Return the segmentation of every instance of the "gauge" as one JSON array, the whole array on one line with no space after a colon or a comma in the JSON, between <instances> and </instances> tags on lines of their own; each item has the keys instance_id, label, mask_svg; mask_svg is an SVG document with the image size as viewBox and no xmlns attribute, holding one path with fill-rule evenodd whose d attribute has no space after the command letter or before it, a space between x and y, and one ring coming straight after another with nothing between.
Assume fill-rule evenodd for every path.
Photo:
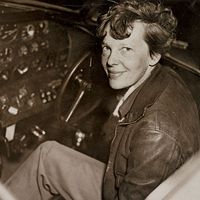
<instances>
[{"instance_id":1,"label":"gauge","mask_svg":"<svg viewBox=\"0 0 200 200\"><path fill-rule=\"evenodd\" d=\"M48 49L49 47L49 41L47 40L45 40L40 43L40 47L43 49Z\"/></svg>"},{"instance_id":2,"label":"gauge","mask_svg":"<svg viewBox=\"0 0 200 200\"><path fill-rule=\"evenodd\" d=\"M13 59L13 52L12 48L9 48L7 47L1 50L0 51L0 63L7 63L12 61Z\"/></svg>"},{"instance_id":3,"label":"gauge","mask_svg":"<svg viewBox=\"0 0 200 200\"><path fill-rule=\"evenodd\" d=\"M22 31L22 36L21 34L22 40L24 40L25 41L33 39L33 38L35 34L35 26L33 24L29 24L27 25L26 25Z\"/></svg>"},{"instance_id":4,"label":"gauge","mask_svg":"<svg viewBox=\"0 0 200 200\"><path fill-rule=\"evenodd\" d=\"M28 50L27 46L23 45L19 48L19 56L24 56L28 54Z\"/></svg>"},{"instance_id":5,"label":"gauge","mask_svg":"<svg viewBox=\"0 0 200 200\"><path fill-rule=\"evenodd\" d=\"M4 24L0 26L0 39L1 41L10 42L16 39L18 32L17 25L15 24Z\"/></svg>"},{"instance_id":6,"label":"gauge","mask_svg":"<svg viewBox=\"0 0 200 200\"><path fill-rule=\"evenodd\" d=\"M41 31L45 34L47 34L49 31L49 25L48 21L44 20L45 21L41 21L39 25Z\"/></svg>"},{"instance_id":7,"label":"gauge","mask_svg":"<svg viewBox=\"0 0 200 200\"><path fill-rule=\"evenodd\" d=\"M36 52L39 50L39 44L36 42L32 42L34 43L31 43L30 51L31 53Z\"/></svg>"}]
</instances>

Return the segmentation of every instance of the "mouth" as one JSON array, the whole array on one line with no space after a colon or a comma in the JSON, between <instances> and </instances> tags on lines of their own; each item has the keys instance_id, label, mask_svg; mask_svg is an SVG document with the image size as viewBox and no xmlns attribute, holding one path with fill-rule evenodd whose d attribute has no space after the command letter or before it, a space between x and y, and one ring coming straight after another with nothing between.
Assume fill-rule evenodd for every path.
<instances>
[{"instance_id":1,"label":"mouth","mask_svg":"<svg viewBox=\"0 0 200 200\"><path fill-rule=\"evenodd\" d=\"M120 77L124 72L114 72L108 71L108 77L111 79L116 79Z\"/></svg>"}]
</instances>

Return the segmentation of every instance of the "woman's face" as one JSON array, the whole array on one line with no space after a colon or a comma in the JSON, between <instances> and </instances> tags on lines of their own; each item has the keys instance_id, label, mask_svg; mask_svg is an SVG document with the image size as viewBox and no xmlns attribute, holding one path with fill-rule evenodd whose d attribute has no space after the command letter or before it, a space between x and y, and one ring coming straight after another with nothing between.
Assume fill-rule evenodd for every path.
<instances>
[{"instance_id":1,"label":"woman's face","mask_svg":"<svg viewBox=\"0 0 200 200\"><path fill-rule=\"evenodd\" d=\"M154 63L154 59L150 56L149 49L147 44L144 40L145 26L142 22L138 22L134 22L134 27L131 31L131 35L127 38L119 40L120 39L115 39L110 35L109 26L106 27L105 32L106 34L102 43L102 64L105 71L108 77L110 86L114 89L121 89L126 88L136 83L143 77L150 66L156 64L158 60Z\"/></svg>"}]
</instances>

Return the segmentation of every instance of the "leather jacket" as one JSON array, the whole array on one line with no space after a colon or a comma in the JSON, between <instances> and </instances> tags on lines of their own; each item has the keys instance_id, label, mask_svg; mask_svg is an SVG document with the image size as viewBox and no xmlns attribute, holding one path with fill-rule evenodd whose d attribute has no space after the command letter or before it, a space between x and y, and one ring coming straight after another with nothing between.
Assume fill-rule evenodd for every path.
<instances>
[{"instance_id":1,"label":"leather jacket","mask_svg":"<svg viewBox=\"0 0 200 200\"><path fill-rule=\"evenodd\" d=\"M120 116L120 120L116 122L115 127L114 136L111 143L109 158L104 178L103 189L103 200L139 200L143 199L179 167L200 148L200 132L199 117L197 107L188 88L175 71L167 67L161 66L157 66L154 70L151 75L139 89L135 91L128 97L119 110Z\"/></svg>"}]
</instances>

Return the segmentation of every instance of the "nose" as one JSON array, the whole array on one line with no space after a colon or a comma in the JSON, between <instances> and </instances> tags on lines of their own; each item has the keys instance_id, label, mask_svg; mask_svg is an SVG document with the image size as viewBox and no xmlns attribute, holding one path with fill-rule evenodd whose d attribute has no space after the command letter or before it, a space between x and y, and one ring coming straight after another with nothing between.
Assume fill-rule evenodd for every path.
<instances>
[{"instance_id":1,"label":"nose","mask_svg":"<svg viewBox=\"0 0 200 200\"><path fill-rule=\"evenodd\" d=\"M118 64L119 58L116 52L114 51L112 51L108 57L107 64L110 66L114 66Z\"/></svg>"}]
</instances>

